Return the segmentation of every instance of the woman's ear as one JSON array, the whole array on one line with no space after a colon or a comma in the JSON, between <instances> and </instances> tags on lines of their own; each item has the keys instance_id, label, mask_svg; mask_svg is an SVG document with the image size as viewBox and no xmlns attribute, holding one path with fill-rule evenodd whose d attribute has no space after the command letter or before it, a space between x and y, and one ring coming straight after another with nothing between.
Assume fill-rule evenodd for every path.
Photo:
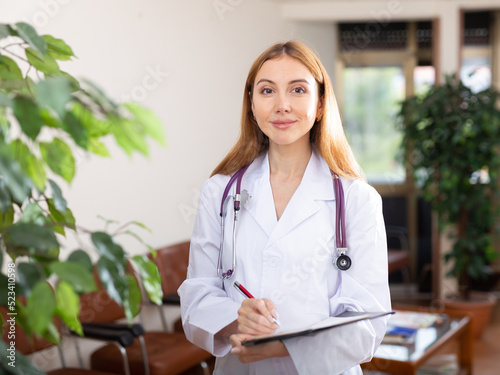
<instances>
[{"instance_id":1,"label":"woman's ear","mask_svg":"<svg viewBox=\"0 0 500 375\"><path fill-rule=\"evenodd\" d=\"M320 98L318 102L318 105L316 115L316 120L319 121L320 121L323 116L324 112L323 103L323 98Z\"/></svg>"}]
</instances>

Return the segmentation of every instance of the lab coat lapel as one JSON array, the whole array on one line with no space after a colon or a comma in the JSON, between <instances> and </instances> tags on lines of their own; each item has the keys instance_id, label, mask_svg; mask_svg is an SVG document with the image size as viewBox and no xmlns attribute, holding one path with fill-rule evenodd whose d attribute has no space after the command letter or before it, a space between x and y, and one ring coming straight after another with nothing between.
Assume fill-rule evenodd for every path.
<instances>
[{"instance_id":1,"label":"lab coat lapel","mask_svg":"<svg viewBox=\"0 0 500 375\"><path fill-rule=\"evenodd\" d=\"M268 236L270 237L277 223L273 197L269 178L270 174L269 169L269 163L267 153L254 161L245 174L242 184L249 193L249 198L247 202L243 207L243 210L247 211L254 219Z\"/></svg>"},{"instance_id":2,"label":"lab coat lapel","mask_svg":"<svg viewBox=\"0 0 500 375\"><path fill-rule=\"evenodd\" d=\"M334 200L333 183L328 165L317 153L313 152L300 185L292 197L279 221L277 221L272 191L269 179L269 163L267 154L256 159L245 173L242 184L249 193L249 198L243 209L250 214L268 236L268 246L281 238L302 222L318 212L321 207L317 204L317 200Z\"/></svg>"},{"instance_id":3,"label":"lab coat lapel","mask_svg":"<svg viewBox=\"0 0 500 375\"><path fill-rule=\"evenodd\" d=\"M323 200L335 200L332 180L328 165L316 152L313 152L303 177L301 183L292 197L279 221L276 226L269 240L269 244L273 243L283 237L301 223L318 212L321 208L316 201Z\"/></svg>"}]
</instances>

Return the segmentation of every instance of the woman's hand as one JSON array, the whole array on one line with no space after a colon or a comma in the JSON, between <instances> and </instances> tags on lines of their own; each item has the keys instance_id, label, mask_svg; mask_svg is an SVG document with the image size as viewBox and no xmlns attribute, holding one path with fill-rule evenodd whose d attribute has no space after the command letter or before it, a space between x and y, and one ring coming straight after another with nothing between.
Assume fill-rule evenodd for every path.
<instances>
[{"instance_id":1,"label":"woman's hand","mask_svg":"<svg viewBox=\"0 0 500 375\"><path fill-rule=\"evenodd\" d=\"M237 333L240 334L253 335L253 336L269 334L273 333L278 327L274 320L278 318L278 314L274 305L273 302L267 299L255 299L245 299L242 303L240 309L238 310L237 329Z\"/></svg>"},{"instance_id":2,"label":"woman's hand","mask_svg":"<svg viewBox=\"0 0 500 375\"><path fill-rule=\"evenodd\" d=\"M253 338L253 335L243 334L235 334L230 336L230 341L233 347L230 353L238 355L239 362L246 363L262 360L273 357L283 357L289 355L288 351L282 341L276 341L250 346L242 346L240 342Z\"/></svg>"}]
</instances>

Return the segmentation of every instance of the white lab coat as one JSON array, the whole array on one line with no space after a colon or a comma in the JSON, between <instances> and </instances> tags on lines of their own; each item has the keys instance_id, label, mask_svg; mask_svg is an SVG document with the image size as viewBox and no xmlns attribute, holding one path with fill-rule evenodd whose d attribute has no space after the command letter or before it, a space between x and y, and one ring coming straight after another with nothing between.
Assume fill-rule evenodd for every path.
<instances>
[{"instance_id":1,"label":"white lab coat","mask_svg":"<svg viewBox=\"0 0 500 375\"><path fill-rule=\"evenodd\" d=\"M179 289L184 330L188 339L218 357L214 374L222 375L279 374L361 374L360 363L370 360L384 335L387 319L383 317L351 324L312 335L284 340L290 357L272 358L243 365L230 351L231 346L228 340L214 335L237 318L237 311L244 297L232 285L236 279L257 298L269 298L274 302L279 313L283 330L298 328L347 311L390 311L388 280L386 237L380 195L364 181L341 178L345 197L348 254L352 260L352 267L345 272L334 268L332 261L335 255L335 196L328 164L314 151L301 182L281 217L277 222L269 175L269 163L267 154L256 159L247 170L242 181L242 189L247 190L250 196L240 213L236 239L236 272L232 278L223 282L217 278L217 265L220 237L220 213L221 196L230 177L221 175L212 176L203 186L191 242L188 278ZM233 213L232 199L228 205L224 254L224 271L231 267ZM230 194L234 194L234 185Z\"/></svg>"}]
</instances>

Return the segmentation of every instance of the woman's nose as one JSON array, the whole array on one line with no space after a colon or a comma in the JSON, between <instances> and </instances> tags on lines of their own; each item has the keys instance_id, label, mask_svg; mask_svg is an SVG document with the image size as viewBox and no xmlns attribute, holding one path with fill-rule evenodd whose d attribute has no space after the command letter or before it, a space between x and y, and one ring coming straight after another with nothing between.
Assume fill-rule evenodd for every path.
<instances>
[{"instance_id":1,"label":"woman's nose","mask_svg":"<svg viewBox=\"0 0 500 375\"><path fill-rule=\"evenodd\" d=\"M276 113L286 113L290 112L291 108L289 100L286 95L287 94L278 94L276 98L276 103L275 105L276 109Z\"/></svg>"}]
</instances>

